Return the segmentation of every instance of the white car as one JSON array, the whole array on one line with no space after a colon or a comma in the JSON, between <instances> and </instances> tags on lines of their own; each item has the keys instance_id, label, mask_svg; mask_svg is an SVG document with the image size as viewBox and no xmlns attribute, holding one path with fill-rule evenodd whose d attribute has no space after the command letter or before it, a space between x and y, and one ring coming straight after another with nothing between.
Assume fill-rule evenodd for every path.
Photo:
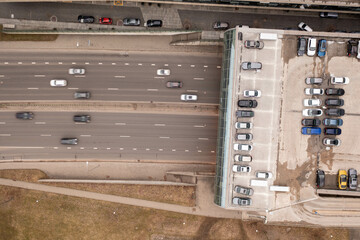
<instances>
[{"instance_id":1,"label":"white car","mask_svg":"<svg viewBox=\"0 0 360 240\"><path fill-rule=\"evenodd\" d=\"M81 75L85 74L85 69L70 68L68 72L69 74L73 75L77 74Z\"/></svg>"},{"instance_id":2,"label":"white car","mask_svg":"<svg viewBox=\"0 0 360 240\"><path fill-rule=\"evenodd\" d=\"M251 129L253 126L253 124L249 122L236 122L235 124L235 128L238 129Z\"/></svg>"},{"instance_id":3,"label":"white car","mask_svg":"<svg viewBox=\"0 0 360 240\"><path fill-rule=\"evenodd\" d=\"M181 99L183 101L197 101L197 95L185 94L181 94L180 100Z\"/></svg>"},{"instance_id":4,"label":"white car","mask_svg":"<svg viewBox=\"0 0 360 240\"><path fill-rule=\"evenodd\" d=\"M234 150L243 151L250 151L252 150L252 146L248 144L234 144Z\"/></svg>"},{"instance_id":5,"label":"white car","mask_svg":"<svg viewBox=\"0 0 360 240\"><path fill-rule=\"evenodd\" d=\"M299 28L304 31L312 32L313 31L308 25L303 22L300 22L298 25Z\"/></svg>"},{"instance_id":6,"label":"white car","mask_svg":"<svg viewBox=\"0 0 360 240\"><path fill-rule=\"evenodd\" d=\"M310 56L314 56L316 53L317 46L317 42L316 38L309 38L308 42L307 51L307 55Z\"/></svg>"},{"instance_id":7,"label":"white car","mask_svg":"<svg viewBox=\"0 0 360 240\"><path fill-rule=\"evenodd\" d=\"M303 112L303 116L308 117L312 117L321 116L323 113L324 112L320 109L304 109Z\"/></svg>"},{"instance_id":8,"label":"white car","mask_svg":"<svg viewBox=\"0 0 360 240\"><path fill-rule=\"evenodd\" d=\"M56 80L51 80L50 82L50 86L57 87L63 87L67 86L67 82L68 81L64 80L54 79Z\"/></svg>"},{"instance_id":9,"label":"white car","mask_svg":"<svg viewBox=\"0 0 360 240\"><path fill-rule=\"evenodd\" d=\"M260 97L261 95L261 91L259 90L244 90L243 95L244 93L244 97Z\"/></svg>"},{"instance_id":10,"label":"white car","mask_svg":"<svg viewBox=\"0 0 360 240\"><path fill-rule=\"evenodd\" d=\"M270 172L256 172L256 176L257 178L266 179L272 178L272 173Z\"/></svg>"},{"instance_id":11,"label":"white car","mask_svg":"<svg viewBox=\"0 0 360 240\"><path fill-rule=\"evenodd\" d=\"M323 144L326 146L340 146L341 144L341 143L340 139L336 139L324 138L323 140Z\"/></svg>"},{"instance_id":12,"label":"white car","mask_svg":"<svg viewBox=\"0 0 360 240\"><path fill-rule=\"evenodd\" d=\"M304 103L303 101L304 106L308 106L306 107L311 106L309 107L314 106L320 106L322 102L320 99L304 99Z\"/></svg>"},{"instance_id":13,"label":"white car","mask_svg":"<svg viewBox=\"0 0 360 240\"><path fill-rule=\"evenodd\" d=\"M168 69L158 69L157 71L157 75L163 76L166 75L170 75L170 70Z\"/></svg>"},{"instance_id":14,"label":"white car","mask_svg":"<svg viewBox=\"0 0 360 240\"><path fill-rule=\"evenodd\" d=\"M233 165L233 172L251 172L251 167L249 166Z\"/></svg>"},{"instance_id":15,"label":"white car","mask_svg":"<svg viewBox=\"0 0 360 240\"><path fill-rule=\"evenodd\" d=\"M347 77L331 77L330 81L332 85L333 84L349 84L349 78Z\"/></svg>"},{"instance_id":16,"label":"white car","mask_svg":"<svg viewBox=\"0 0 360 240\"><path fill-rule=\"evenodd\" d=\"M304 91L306 95L322 95L324 94L324 90L319 88L304 88L306 89Z\"/></svg>"}]
</instances>

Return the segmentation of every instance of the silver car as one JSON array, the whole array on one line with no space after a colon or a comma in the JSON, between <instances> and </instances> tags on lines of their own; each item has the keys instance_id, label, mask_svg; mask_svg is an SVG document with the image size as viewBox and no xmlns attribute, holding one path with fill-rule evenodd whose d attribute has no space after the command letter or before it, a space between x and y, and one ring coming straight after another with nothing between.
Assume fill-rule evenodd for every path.
<instances>
[{"instance_id":1,"label":"silver car","mask_svg":"<svg viewBox=\"0 0 360 240\"><path fill-rule=\"evenodd\" d=\"M141 22L140 23L140 19L132 18L126 18L124 19L123 20L123 25L126 26L140 26Z\"/></svg>"},{"instance_id":2,"label":"silver car","mask_svg":"<svg viewBox=\"0 0 360 240\"><path fill-rule=\"evenodd\" d=\"M248 206L252 204L252 200L249 198L244 198L234 197L233 200L233 204L243 206Z\"/></svg>"},{"instance_id":3,"label":"silver car","mask_svg":"<svg viewBox=\"0 0 360 240\"><path fill-rule=\"evenodd\" d=\"M157 71L157 75L163 76L170 75L170 70L168 69L158 69Z\"/></svg>"},{"instance_id":4,"label":"silver car","mask_svg":"<svg viewBox=\"0 0 360 240\"><path fill-rule=\"evenodd\" d=\"M260 41L250 40L248 40L244 42L244 46L247 48L254 49L262 49L264 46L264 42Z\"/></svg>"},{"instance_id":5,"label":"silver car","mask_svg":"<svg viewBox=\"0 0 360 240\"><path fill-rule=\"evenodd\" d=\"M262 64L259 62L244 62L241 64L241 68L244 70L258 70L262 69Z\"/></svg>"},{"instance_id":6,"label":"silver car","mask_svg":"<svg viewBox=\"0 0 360 240\"><path fill-rule=\"evenodd\" d=\"M81 75L85 74L85 69L77 68L70 68L68 72L69 74L74 75Z\"/></svg>"},{"instance_id":7,"label":"silver car","mask_svg":"<svg viewBox=\"0 0 360 240\"><path fill-rule=\"evenodd\" d=\"M248 188L237 185L234 187L234 191L237 193L249 196L253 195L254 192L252 188Z\"/></svg>"}]
</instances>

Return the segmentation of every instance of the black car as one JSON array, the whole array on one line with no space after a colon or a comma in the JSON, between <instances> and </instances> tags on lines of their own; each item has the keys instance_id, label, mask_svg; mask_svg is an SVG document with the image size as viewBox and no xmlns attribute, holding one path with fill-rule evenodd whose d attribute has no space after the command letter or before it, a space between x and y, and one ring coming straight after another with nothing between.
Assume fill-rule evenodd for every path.
<instances>
[{"instance_id":1,"label":"black car","mask_svg":"<svg viewBox=\"0 0 360 240\"><path fill-rule=\"evenodd\" d=\"M148 20L146 26L149 27L162 27L162 23L163 24L161 20Z\"/></svg>"},{"instance_id":2,"label":"black car","mask_svg":"<svg viewBox=\"0 0 360 240\"><path fill-rule=\"evenodd\" d=\"M299 38L298 41L298 46L297 55L299 56L303 56L306 50L306 38Z\"/></svg>"},{"instance_id":3,"label":"black car","mask_svg":"<svg viewBox=\"0 0 360 240\"><path fill-rule=\"evenodd\" d=\"M317 126L321 125L321 121L318 119L302 119L301 123L302 123L303 126Z\"/></svg>"},{"instance_id":4,"label":"black car","mask_svg":"<svg viewBox=\"0 0 360 240\"><path fill-rule=\"evenodd\" d=\"M325 114L329 116L338 116L336 117L344 116L345 114L345 110L340 108L329 108L325 110Z\"/></svg>"},{"instance_id":5,"label":"black car","mask_svg":"<svg viewBox=\"0 0 360 240\"><path fill-rule=\"evenodd\" d=\"M324 134L327 135L341 135L341 129L339 128L324 128Z\"/></svg>"},{"instance_id":6,"label":"black car","mask_svg":"<svg viewBox=\"0 0 360 240\"><path fill-rule=\"evenodd\" d=\"M35 115L31 112L18 112L20 113L16 113L16 117L17 119L28 120L32 120L34 116Z\"/></svg>"},{"instance_id":7,"label":"black car","mask_svg":"<svg viewBox=\"0 0 360 240\"><path fill-rule=\"evenodd\" d=\"M87 16L79 15L78 18L78 22L81 23L94 23L95 19L93 16Z\"/></svg>"},{"instance_id":8,"label":"black car","mask_svg":"<svg viewBox=\"0 0 360 240\"><path fill-rule=\"evenodd\" d=\"M325 94L328 95L343 96L345 93L344 89L338 88L328 88L325 90Z\"/></svg>"},{"instance_id":9,"label":"black car","mask_svg":"<svg viewBox=\"0 0 360 240\"><path fill-rule=\"evenodd\" d=\"M249 108L256 108L258 104L256 100L239 100L238 102L238 106L240 107Z\"/></svg>"},{"instance_id":10,"label":"black car","mask_svg":"<svg viewBox=\"0 0 360 240\"><path fill-rule=\"evenodd\" d=\"M88 115L76 115L73 117L73 121L76 122L84 122L89 123L91 121L91 117Z\"/></svg>"},{"instance_id":11,"label":"black car","mask_svg":"<svg viewBox=\"0 0 360 240\"><path fill-rule=\"evenodd\" d=\"M62 143L60 144L67 145L77 145L78 143L78 139L76 138L62 138L60 142Z\"/></svg>"},{"instance_id":12,"label":"black car","mask_svg":"<svg viewBox=\"0 0 360 240\"><path fill-rule=\"evenodd\" d=\"M336 99L328 98L330 99L326 99L325 104L327 106L343 106L344 104L344 100L342 99Z\"/></svg>"},{"instance_id":13,"label":"black car","mask_svg":"<svg viewBox=\"0 0 360 240\"><path fill-rule=\"evenodd\" d=\"M236 111L236 116L239 118L244 117L248 117L248 118L250 117L254 117L254 113L253 111L245 110L240 110Z\"/></svg>"},{"instance_id":14,"label":"black car","mask_svg":"<svg viewBox=\"0 0 360 240\"><path fill-rule=\"evenodd\" d=\"M324 187L325 183L325 174L323 170L317 170L316 183L318 188Z\"/></svg>"},{"instance_id":15,"label":"black car","mask_svg":"<svg viewBox=\"0 0 360 240\"><path fill-rule=\"evenodd\" d=\"M347 54L349 57L354 56L356 56L358 51L358 44L356 40L349 40L347 43Z\"/></svg>"}]
</instances>

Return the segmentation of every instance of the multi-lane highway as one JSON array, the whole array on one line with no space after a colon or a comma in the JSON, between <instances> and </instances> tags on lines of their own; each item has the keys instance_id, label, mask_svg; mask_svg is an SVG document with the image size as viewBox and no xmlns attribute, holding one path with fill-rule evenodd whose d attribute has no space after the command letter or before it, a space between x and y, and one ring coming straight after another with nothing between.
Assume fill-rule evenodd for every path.
<instances>
[{"instance_id":1,"label":"multi-lane highway","mask_svg":"<svg viewBox=\"0 0 360 240\"><path fill-rule=\"evenodd\" d=\"M0 113L1 123L0 139L2 160L55 159L88 159L185 161L214 163L215 159L217 119L216 115L184 115L182 111L176 112L175 103L180 103L180 94L185 93L198 94L199 102L182 104L213 105L218 104L221 58L207 56L130 54L126 57L122 55L101 53L57 53L9 52L3 51L0 58L0 97L2 102L27 102L38 101L45 103L49 102L80 101L89 103L95 102L123 101L133 103L141 102L166 103L171 112L138 113L120 112L113 113L97 111L78 112L75 108L72 112L42 110L44 111L34 111L35 116L33 120L20 120L15 118L15 112L4 109ZM91 123L81 124L73 122L73 116L78 113L91 115ZM73 96L74 92L82 90L90 91L92 95L90 100L76 100ZM71 137L79 139L79 145L65 146L60 144L60 138ZM68 79L68 87L51 87L49 83L51 79ZM185 85L180 89L169 89L164 86L168 80L182 81ZM86 68L86 74L82 77L67 74L70 67ZM171 76L158 76L155 71L159 68L171 69Z\"/></svg>"}]
</instances>

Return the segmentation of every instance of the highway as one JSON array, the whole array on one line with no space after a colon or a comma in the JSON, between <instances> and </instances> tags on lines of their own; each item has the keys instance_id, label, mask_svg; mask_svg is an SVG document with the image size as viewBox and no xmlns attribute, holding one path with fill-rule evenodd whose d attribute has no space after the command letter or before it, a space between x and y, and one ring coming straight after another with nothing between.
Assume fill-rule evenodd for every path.
<instances>
[{"instance_id":1,"label":"highway","mask_svg":"<svg viewBox=\"0 0 360 240\"><path fill-rule=\"evenodd\" d=\"M219 93L221 57L200 56L160 54L131 54L127 56L114 53L87 53L81 52L65 53L60 51L55 53L51 52L23 52L0 51L0 101L19 100L74 100L73 94L77 91L91 91L91 100L99 100L141 102L179 102L181 93L190 93L198 95L198 103L218 104L219 98ZM68 79L68 86L56 88L50 86L50 79ZM168 80L177 81L182 81L184 85L182 89L169 89L164 86ZM74 67L86 69L86 74L82 76L68 75L68 69ZM171 69L171 76L157 76L156 71L160 68Z\"/></svg>"}]
</instances>

